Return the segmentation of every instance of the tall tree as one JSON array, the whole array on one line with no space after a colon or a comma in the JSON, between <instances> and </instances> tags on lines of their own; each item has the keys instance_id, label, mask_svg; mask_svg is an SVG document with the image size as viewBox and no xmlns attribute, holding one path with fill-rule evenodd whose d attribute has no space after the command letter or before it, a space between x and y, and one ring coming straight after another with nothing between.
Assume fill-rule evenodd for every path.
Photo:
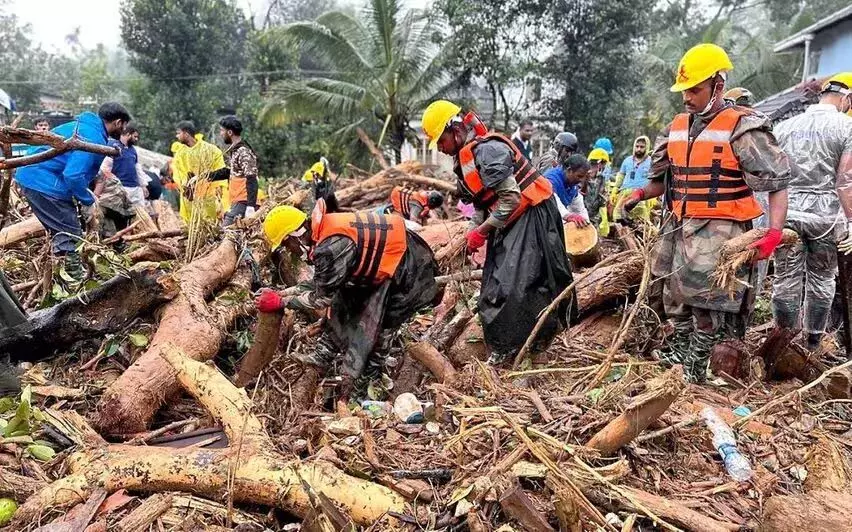
<instances>
[{"instance_id":1,"label":"tall tree","mask_svg":"<svg viewBox=\"0 0 852 532\"><path fill-rule=\"evenodd\" d=\"M202 128L215 121L217 108L236 108L247 88L240 74L246 59L246 45L250 24L243 12L230 0L124 0L121 6L121 28L122 40L129 54L131 65L147 77L147 81L132 88L134 110L143 128L143 141L155 139L155 147L162 149L169 144L174 123L182 119L192 119Z\"/></svg>"},{"instance_id":2,"label":"tall tree","mask_svg":"<svg viewBox=\"0 0 852 532\"><path fill-rule=\"evenodd\" d=\"M639 63L648 27L652 0L640 0L633 2L613 2L609 0L579 0L574 2L556 2L549 15L550 24L557 36L553 53L545 63L545 76L547 92L553 95L546 99L546 109L569 130L575 132L583 145L590 145L596 137L604 135L615 138L617 147L629 144L634 132L628 126L630 118L639 110L630 107L630 97L641 83L642 73Z\"/></svg>"},{"instance_id":3,"label":"tall tree","mask_svg":"<svg viewBox=\"0 0 852 532\"><path fill-rule=\"evenodd\" d=\"M553 2L546 0L531 0L519 2L507 2L503 0L481 0L473 3L468 0L439 0L436 7L446 19L449 28L448 37L445 43L448 66L460 73L484 78L490 92L496 121L498 116L502 118L504 131L508 129L510 120L517 117L517 102L511 102L506 92L510 87L522 85L529 76L536 73L538 58L546 49L547 26L545 17Z\"/></svg>"},{"instance_id":4,"label":"tall tree","mask_svg":"<svg viewBox=\"0 0 852 532\"><path fill-rule=\"evenodd\" d=\"M278 124L301 119L333 118L347 121L343 131L350 132L358 125L374 133L384 132L398 161L403 142L410 131L409 121L428 104L435 94L444 90L449 82L442 65L438 46L432 41L433 27L425 12L418 10L403 10L397 0L372 0L357 17L338 11L325 13L312 22L300 22L269 30L282 38L283 43L293 43L314 56L315 61L322 65L323 72L305 72L303 79L279 82L270 88L270 101L263 114L267 121Z\"/></svg>"}]
</instances>

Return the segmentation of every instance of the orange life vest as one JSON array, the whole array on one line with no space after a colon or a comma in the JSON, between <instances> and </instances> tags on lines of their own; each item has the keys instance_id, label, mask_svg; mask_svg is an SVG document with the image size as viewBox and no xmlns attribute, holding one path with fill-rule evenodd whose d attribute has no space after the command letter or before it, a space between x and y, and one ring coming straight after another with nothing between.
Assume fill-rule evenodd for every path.
<instances>
[{"instance_id":1,"label":"orange life vest","mask_svg":"<svg viewBox=\"0 0 852 532\"><path fill-rule=\"evenodd\" d=\"M423 209L420 215L421 218L425 218L429 211L427 194L421 191L414 191L395 186L391 192L390 199L394 212L398 213L405 219L411 219L411 214L410 203L415 203L421 205Z\"/></svg>"},{"instance_id":2,"label":"orange life vest","mask_svg":"<svg viewBox=\"0 0 852 532\"><path fill-rule=\"evenodd\" d=\"M550 198L553 194L552 186L517 148L511 140L504 136L496 133L491 133L486 135L477 137L460 150L458 156L461 178L460 184L473 199L474 206L478 209L486 209L491 210L497 201L497 194L485 186L476 167L473 151L476 146L485 141L498 140L507 145L512 151L514 170L514 177L521 191L521 199L520 204L512 214L507 222L508 225L522 215L529 207L537 205Z\"/></svg>"},{"instance_id":3,"label":"orange life vest","mask_svg":"<svg viewBox=\"0 0 852 532\"><path fill-rule=\"evenodd\" d=\"M351 280L354 284L379 284L394 276L407 248L405 221L397 215L384 215L369 211L352 213L331 213L323 214L319 224L312 222L312 233L314 242L318 245L327 238L337 235L344 236L352 240L356 246L356 251L359 261Z\"/></svg>"},{"instance_id":4,"label":"orange life vest","mask_svg":"<svg viewBox=\"0 0 852 532\"><path fill-rule=\"evenodd\" d=\"M673 179L672 194L672 210L678 219L687 217L749 221L761 215L762 210L744 179L742 170L730 143L731 136L744 113L733 106L721 111L696 138L690 140L690 115L685 113L676 116L670 130L668 142L668 155L671 163Z\"/></svg>"}]
</instances>

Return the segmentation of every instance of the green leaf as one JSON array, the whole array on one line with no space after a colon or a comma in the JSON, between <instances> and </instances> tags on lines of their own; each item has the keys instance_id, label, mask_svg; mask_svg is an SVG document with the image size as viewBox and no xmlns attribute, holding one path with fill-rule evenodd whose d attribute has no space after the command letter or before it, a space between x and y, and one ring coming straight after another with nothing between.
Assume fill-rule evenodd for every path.
<instances>
[{"instance_id":1,"label":"green leaf","mask_svg":"<svg viewBox=\"0 0 852 532\"><path fill-rule=\"evenodd\" d=\"M34 444L30 445L26 448L26 452L38 460L43 461L48 461L52 459L56 454L54 450L50 447L43 445Z\"/></svg>"},{"instance_id":2,"label":"green leaf","mask_svg":"<svg viewBox=\"0 0 852 532\"><path fill-rule=\"evenodd\" d=\"M128 337L131 343L136 347L144 347L148 345L149 341L147 336L143 334L132 333L128 335Z\"/></svg>"},{"instance_id":3,"label":"green leaf","mask_svg":"<svg viewBox=\"0 0 852 532\"><path fill-rule=\"evenodd\" d=\"M58 273L60 278L64 281L70 284L76 284L77 280L70 276L63 267L60 267Z\"/></svg>"},{"instance_id":4,"label":"green leaf","mask_svg":"<svg viewBox=\"0 0 852 532\"><path fill-rule=\"evenodd\" d=\"M0 501L0 527L4 526L9 523L12 519L17 509L17 504L14 500L7 498L2 498Z\"/></svg>"},{"instance_id":5,"label":"green leaf","mask_svg":"<svg viewBox=\"0 0 852 532\"><path fill-rule=\"evenodd\" d=\"M15 417L27 420L29 419L31 410L31 405L32 393L31 386L27 385L22 392L19 405L18 406Z\"/></svg>"},{"instance_id":6,"label":"green leaf","mask_svg":"<svg viewBox=\"0 0 852 532\"><path fill-rule=\"evenodd\" d=\"M595 405L604 392L604 388L596 388L591 390L586 394L590 401Z\"/></svg>"},{"instance_id":7,"label":"green leaf","mask_svg":"<svg viewBox=\"0 0 852 532\"><path fill-rule=\"evenodd\" d=\"M7 412L15 408L15 400L10 397L2 397L0 400L0 414Z\"/></svg>"},{"instance_id":8,"label":"green leaf","mask_svg":"<svg viewBox=\"0 0 852 532\"><path fill-rule=\"evenodd\" d=\"M8 424L8 421L4 419L0 419L0 430L1 430L5 429Z\"/></svg>"},{"instance_id":9,"label":"green leaf","mask_svg":"<svg viewBox=\"0 0 852 532\"><path fill-rule=\"evenodd\" d=\"M120 347L120 343L114 338L109 341L105 350L105 356L110 357L114 355L118 352Z\"/></svg>"}]
</instances>

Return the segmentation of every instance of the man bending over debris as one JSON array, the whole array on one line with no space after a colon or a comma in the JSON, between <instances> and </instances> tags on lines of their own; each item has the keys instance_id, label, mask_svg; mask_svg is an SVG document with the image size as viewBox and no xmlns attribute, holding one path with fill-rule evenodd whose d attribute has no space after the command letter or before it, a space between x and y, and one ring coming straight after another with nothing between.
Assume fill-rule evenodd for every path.
<instances>
[{"instance_id":1,"label":"man bending over debris","mask_svg":"<svg viewBox=\"0 0 852 532\"><path fill-rule=\"evenodd\" d=\"M391 191L390 198L390 203L379 208L379 211L384 214L396 213L403 217L405 220L410 221L420 226L425 225L431 210L439 208L443 205L444 199L443 194L437 191L427 191L429 192L410 190L397 186Z\"/></svg>"},{"instance_id":2,"label":"man bending over debris","mask_svg":"<svg viewBox=\"0 0 852 532\"><path fill-rule=\"evenodd\" d=\"M819 103L808 107L806 111L777 125L776 134L779 144L798 169L790 182L790 203L786 225L800 236L800 243L780 248L776 253L772 303L774 320L777 326L791 329L799 327L799 317L802 312L802 296L804 292L804 330L808 350L816 349L825 330L835 292L835 277L838 268L837 243L845 254L852 251L852 137L852 119L846 113L852 104L852 73L843 73L833 77L824 84Z\"/></svg>"},{"instance_id":3,"label":"man bending over debris","mask_svg":"<svg viewBox=\"0 0 852 532\"><path fill-rule=\"evenodd\" d=\"M473 252L488 243L478 306L486 344L491 352L490 363L498 364L514 357L526 342L544 309L572 282L571 268L565 251L563 226L550 182L540 174L507 137L487 132L473 112L460 117L461 108L445 99L429 104L423 115L423 127L431 147L454 157L459 189L463 200L472 202L476 210L467 239L468 251ZM554 313L546 318L534 345L537 350L546 347L568 318L568 300L576 307L576 298L571 297Z\"/></svg>"},{"instance_id":4,"label":"man bending over debris","mask_svg":"<svg viewBox=\"0 0 852 532\"><path fill-rule=\"evenodd\" d=\"M17 170L15 177L35 215L50 235L54 254L63 259L65 272L76 280L82 280L85 274L80 256L76 251L77 244L82 237L82 227L78 216L76 202L86 206L94 205L95 197L88 186L95 177L105 156L80 150L73 150L37 164L25 166ZM80 113L75 120L61 125L53 129L54 133L67 139L76 133L83 140L95 144L108 145L108 138L118 139L130 119L128 111L119 103L104 103L96 114L89 112ZM27 156L47 150L47 145L30 148Z\"/></svg>"},{"instance_id":5,"label":"man bending over debris","mask_svg":"<svg viewBox=\"0 0 852 532\"><path fill-rule=\"evenodd\" d=\"M666 314L673 320L675 331L658 355L665 364L683 364L689 381L699 383L705 380L711 349L725 349L724 342L734 343L743 335L753 299L748 288L752 268L745 268L738 275L741 282L732 300L725 289L715 287L709 277L717 265L720 247L727 241L748 231L762 211L753 191L769 191L770 228L766 236L748 247L758 250L756 260L767 260L780 242L787 209L787 186L790 179L790 164L771 132L769 120L763 115L746 108L731 105L723 99L726 75L733 67L725 51L714 44L700 44L688 50L681 60L671 91L681 92L687 112L677 115L670 126L657 138L653 155L650 183L633 191L623 205L627 212L644 200L660 196L666 189L665 176L670 172L673 177L670 190L674 220L668 221L661 230L662 238L656 258L655 271L665 271L664 298Z\"/></svg>"},{"instance_id":6,"label":"man bending over debris","mask_svg":"<svg viewBox=\"0 0 852 532\"><path fill-rule=\"evenodd\" d=\"M342 380L338 398L362 398L370 379L379 375L383 360L372 354L384 333L392 333L413 316L416 311L430 305L436 297L437 287L434 277L438 270L431 249L418 235L405 229L404 219L396 215L385 215L372 212L346 213L327 213L325 199L318 199L310 219L293 207L281 206L271 210L264 221L264 230L272 248L282 245L296 252L311 245L314 268L313 287L295 296L284 296L270 289L264 289L255 301L260 312L272 312L285 308L313 312L330 310L327 325L320 337L314 352L304 362L316 365L324 372L331 368L342 351L339 370Z\"/></svg>"}]
</instances>

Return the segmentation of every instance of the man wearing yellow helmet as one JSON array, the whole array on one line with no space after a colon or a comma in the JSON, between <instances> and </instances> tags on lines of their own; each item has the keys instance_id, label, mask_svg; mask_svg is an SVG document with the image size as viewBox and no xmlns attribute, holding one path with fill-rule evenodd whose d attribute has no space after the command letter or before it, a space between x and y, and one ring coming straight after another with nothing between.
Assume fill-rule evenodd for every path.
<instances>
[{"instance_id":1,"label":"man wearing yellow helmet","mask_svg":"<svg viewBox=\"0 0 852 532\"><path fill-rule=\"evenodd\" d=\"M808 348L812 350L818 346L826 327L835 293L835 277L838 268L837 245L846 253L852 251L852 135L852 119L845 114L852 104L852 73L843 73L830 78L823 86L819 103L808 107L805 112L776 125L775 131L780 145L797 168L790 182L790 196L786 227L796 231L801 239L798 243L779 249L776 253L775 270L776 274L773 286L773 315L777 326L787 328L803 328ZM803 325L799 323L804 293Z\"/></svg>"},{"instance_id":2,"label":"man wearing yellow helmet","mask_svg":"<svg viewBox=\"0 0 852 532\"><path fill-rule=\"evenodd\" d=\"M754 192L764 191L769 193L769 229L765 237L750 246L755 250L755 261L768 259L780 242L787 209L787 186L790 179L790 164L772 134L768 118L749 109L729 104L723 99L726 75L733 67L725 51L714 44L700 44L687 51L680 62L672 92L681 92L687 113L679 114L657 139L652 157L651 180L645 187L635 190L623 205L628 211L642 201L666 193L671 217L664 227L653 273L664 282L665 312L674 322L675 332L658 355L665 363L682 363L691 382L702 382L706 377L707 364L714 346L729 339L731 348L740 349L737 338L742 337L753 300L749 290L752 268L743 268L739 276L740 283L732 299L724 288L717 288L709 277L718 264L719 249L725 242L746 232L762 211L754 196Z\"/></svg>"},{"instance_id":3,"label":"man wearing yellow helmet","mask_svg":"<svg viewBox=\"0 0 852 532\"><path fill-rule=\"evenodd\" d=\"M564 245L563 226L550 184L507 137L489 132L474 113L460 114L461 108L445 99L429 104L423 115L423 128L431 146L455 158L455 170L462 199L474 203L475 213L467 240L470 253L488 243L479 302L479 311L486 343L491 352L490 363L501 363L516 354L527 340L538 320L540 311L549 305L573 280ZM568 312L567 303L560 312L550 315L536 340L536 348L546 347L564 323Z\"/></svg>"},{"instance_id":4,"label":"man wearing yellow helmet","mask_svg":"<svg viewBox=\"0 0 852 532\"><path fill-rule=\"evenodd\" d=\"M310 288L296 295L285 295L269 289L264 289L255 301L260 312L273 312L285 308L316 313L330 311L330 317L313 353L302 360L325 372L332 366L339 353L344 353L340 362L342 382L339 396L344 400L364 393L370 378L377 377L383 366L383 359L373 352L384 336L392 334L419 310L431 304L437 295L435 276L438 270L432 252L427 243L414 233L406 230L404 220L396 215L385 215L371 212L345 213L327 213L325 199L319 198L310 218L293 207L275 207L264 220L264 231L272 248L283 246L294 252L310 247L315 272Z\"/></svg>"}]
</instances>

